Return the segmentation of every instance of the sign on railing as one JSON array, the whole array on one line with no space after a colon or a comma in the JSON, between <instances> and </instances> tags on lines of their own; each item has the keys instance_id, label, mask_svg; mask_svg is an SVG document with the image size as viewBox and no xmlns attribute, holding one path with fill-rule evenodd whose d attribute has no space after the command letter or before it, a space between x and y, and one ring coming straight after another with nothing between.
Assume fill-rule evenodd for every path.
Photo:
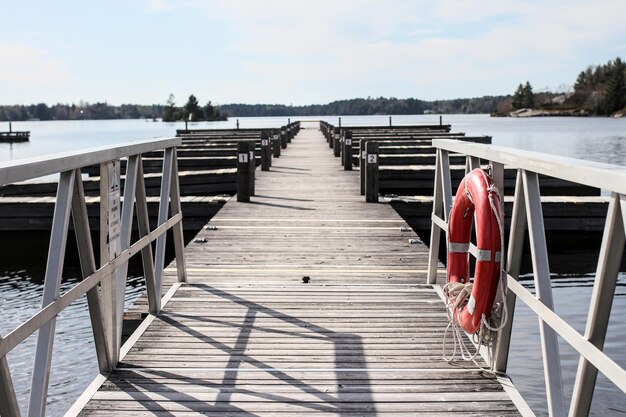
<instances>
[{"instance_id":1,"label":"sign on railing","mask_svg":"<svg viewBox=\"0 0 626 417\"><path fill-rule=\"evenodd\" d=\"M27 338L38 331L38 336L28 410L29 417L43 417L45 412L57 315L86 293L100 371L104 374L110 372L120 360L124 296L129 258L141 251L150 313L157 314L161 308L162 280L164 266L166 233L170 228L173 232L178 281L186 281L182 219L175 148L182 142L180 138L138 142L81 152L75 152L0 164L0 185L53 174L60 174L53 219L41 310L18 327L0 339L0 416L5 417L18 417L20 413L6 355ZM96 255L93 247L80 168L100 164L100 267L96 268ZM164 150L161 190L157 228L150 230L141 154L157 150ZM59 291L67 238L71 217L73 221L83 278L81 282L62 295ZM131 245L131 234L135 207L139 233L139 239ZM120 158L127 158L122 205L120 165ZM153 257L151 244L156 240L156 253Z\"/></svg>"},{"instance_id":2,"label":"sign on railing","mask_svg":"<svg viewBox=\"0 0 626 417\"><path fill-rule=\"evenodd\" d=\"M466 170L477 168L482 162L489 165L495 185L503 191L504 167L517 170L517 175L507 254L503 262L508 291L506 303L512 316L517 296L539 317L549 416L563 416L568 415L564 395L557 335L571 345L581 356L569 410L569 416L588 416L595 387L597 372L601 372L621 390L626 393L626 371L602 352L626 237L626 168L622 167L488 145L475 144L461 141L441 139L432 143L437 149L428 280L435 286L441 230L447 234L452 197L449 153L467 155ZM611 195L600 252L585 333L581 335L553 311L553 301L539 182L540 174L610 191ZM536 293L532 293L518 283L526 228L529 236ZM498 339L491 366L495 371L506 372L509 352L512 320L508 321Z\"/></svg>"}]
</instances>

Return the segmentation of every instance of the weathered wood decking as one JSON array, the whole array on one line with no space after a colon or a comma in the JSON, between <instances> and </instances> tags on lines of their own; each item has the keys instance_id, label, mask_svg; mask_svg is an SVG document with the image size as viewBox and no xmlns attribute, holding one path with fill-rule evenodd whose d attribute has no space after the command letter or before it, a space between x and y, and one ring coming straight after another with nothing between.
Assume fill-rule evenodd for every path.
<instances>
[{"instance_id":1,"label":"weathered wood decking","mask_svg":"<svg viewBox=\"0 0 626 417\"><path fill-rule=\"evenodd\" d=\"M256 195L250 203L239 203L231 199L211 222L218 230L204 230L197 236L206 238L206 243L190 243L186 250L189 283L180 287L80 415L87 416L193 416L339 416L388 415L461 416L478 415L507 416L520 414L496 378L465 363L447 364L441 357L442 334L447 322L444 306L436 292L425 281L428 249L422 244L409 244L416 234L400 230L405 223L388 204L366 204L359 194L358 172L344 172L319 132L308 126L293 141L280 159L274 159L271 172L257 171Z\"/></svg>"}]
</instances>

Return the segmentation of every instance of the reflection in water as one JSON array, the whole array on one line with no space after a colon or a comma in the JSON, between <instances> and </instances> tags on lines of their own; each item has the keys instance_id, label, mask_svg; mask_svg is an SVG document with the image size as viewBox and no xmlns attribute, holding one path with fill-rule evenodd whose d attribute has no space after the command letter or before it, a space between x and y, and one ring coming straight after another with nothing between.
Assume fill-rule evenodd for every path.
<instances>
[{"instance_id":1,"label":"reflection in water","mask_svg":"<svg viewBox=\"0 0 626 417\"><path fill-rule=\"evenodd\" d=\"M48 416L62 416L98 373L98 368L87 305L86 295L75 302L58 316L55 337L47 412ZM32 277L26 270L11 272L7 271L0 273L0 303L3 315L0 325L0 334L5 335L40 310L43 287L39 276ZM8 355L12 376L22 413L26 412L30 387L36 340L36 334L27 339ZM132 304L144 290L143 277L131 277L128 282L125 303L126 307ZM62 295L80 280L73 278L63 282L61 288Z\"/></svg>"}]
</instances>

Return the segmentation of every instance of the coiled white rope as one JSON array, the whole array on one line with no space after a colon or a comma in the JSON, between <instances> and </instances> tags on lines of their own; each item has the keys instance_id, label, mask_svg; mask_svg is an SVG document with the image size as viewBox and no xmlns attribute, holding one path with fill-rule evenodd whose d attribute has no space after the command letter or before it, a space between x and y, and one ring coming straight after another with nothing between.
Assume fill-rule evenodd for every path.
<instances>
[{"instance_id":1,"label":"coiled white rope","mask_svg":"<svg viewBox=\"0 0 626 417\"><path fill-rule=\"evenodd\" d=\"M502 302L494 304L488 320L483 312L479 331L473 335L475 349L472 353L464 342L462 330L459 323L461 309L467 305L473 289L473 283L448 282L442 289L446 298L446 305L449 322L444 332L442 347L443 358L448 362L455 360L459 355L462 360L474 362L482 371L491 371L480 366L476 361L481 345L492 348L497 332L505 326L508 320L508 311L506 303L506 275L500 272L499 289ZM493 184L487 189L490 206L498 224L501 242L501 251L504 251L504 229L495 198L500 200L498 188ZM446 356L448 333L452 330L453 346L452 355ZM474 204L471 194L467 189L466 178L463 182L466 194L470 200ZM489 184L486 172L481 170L485 180L485 184ZM457 356L457 346L459 352Z\"/></svg>"}]
</instances>

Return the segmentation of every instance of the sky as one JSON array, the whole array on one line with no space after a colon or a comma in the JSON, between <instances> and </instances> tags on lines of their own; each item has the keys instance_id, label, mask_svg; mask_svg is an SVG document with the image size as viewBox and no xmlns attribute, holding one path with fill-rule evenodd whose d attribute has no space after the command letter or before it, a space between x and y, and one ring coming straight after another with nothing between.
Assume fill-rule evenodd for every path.
<instances>
[{"instance_id":1,"label":"sky","mask_svg":"<svg viewBox=\"0 0 626 417\"><path fill-rule=\"evenodd\" d=\"M60 0L48 1L0 0L0 104L104 102L117 105L126 103L145 104L165 103L171 92L181 106L192 93L203 103L242 103L321 104L340 99L378 96L429 100L511 94L520 82L530 81L535 90L561 90L573 84L578 73L590 65L597 65L619 56L626 59L626 0L568 0L564 1L506 0L333 0L302 1L298 0L117 0L94 1Z\"/></svg>"}]
</instances>

